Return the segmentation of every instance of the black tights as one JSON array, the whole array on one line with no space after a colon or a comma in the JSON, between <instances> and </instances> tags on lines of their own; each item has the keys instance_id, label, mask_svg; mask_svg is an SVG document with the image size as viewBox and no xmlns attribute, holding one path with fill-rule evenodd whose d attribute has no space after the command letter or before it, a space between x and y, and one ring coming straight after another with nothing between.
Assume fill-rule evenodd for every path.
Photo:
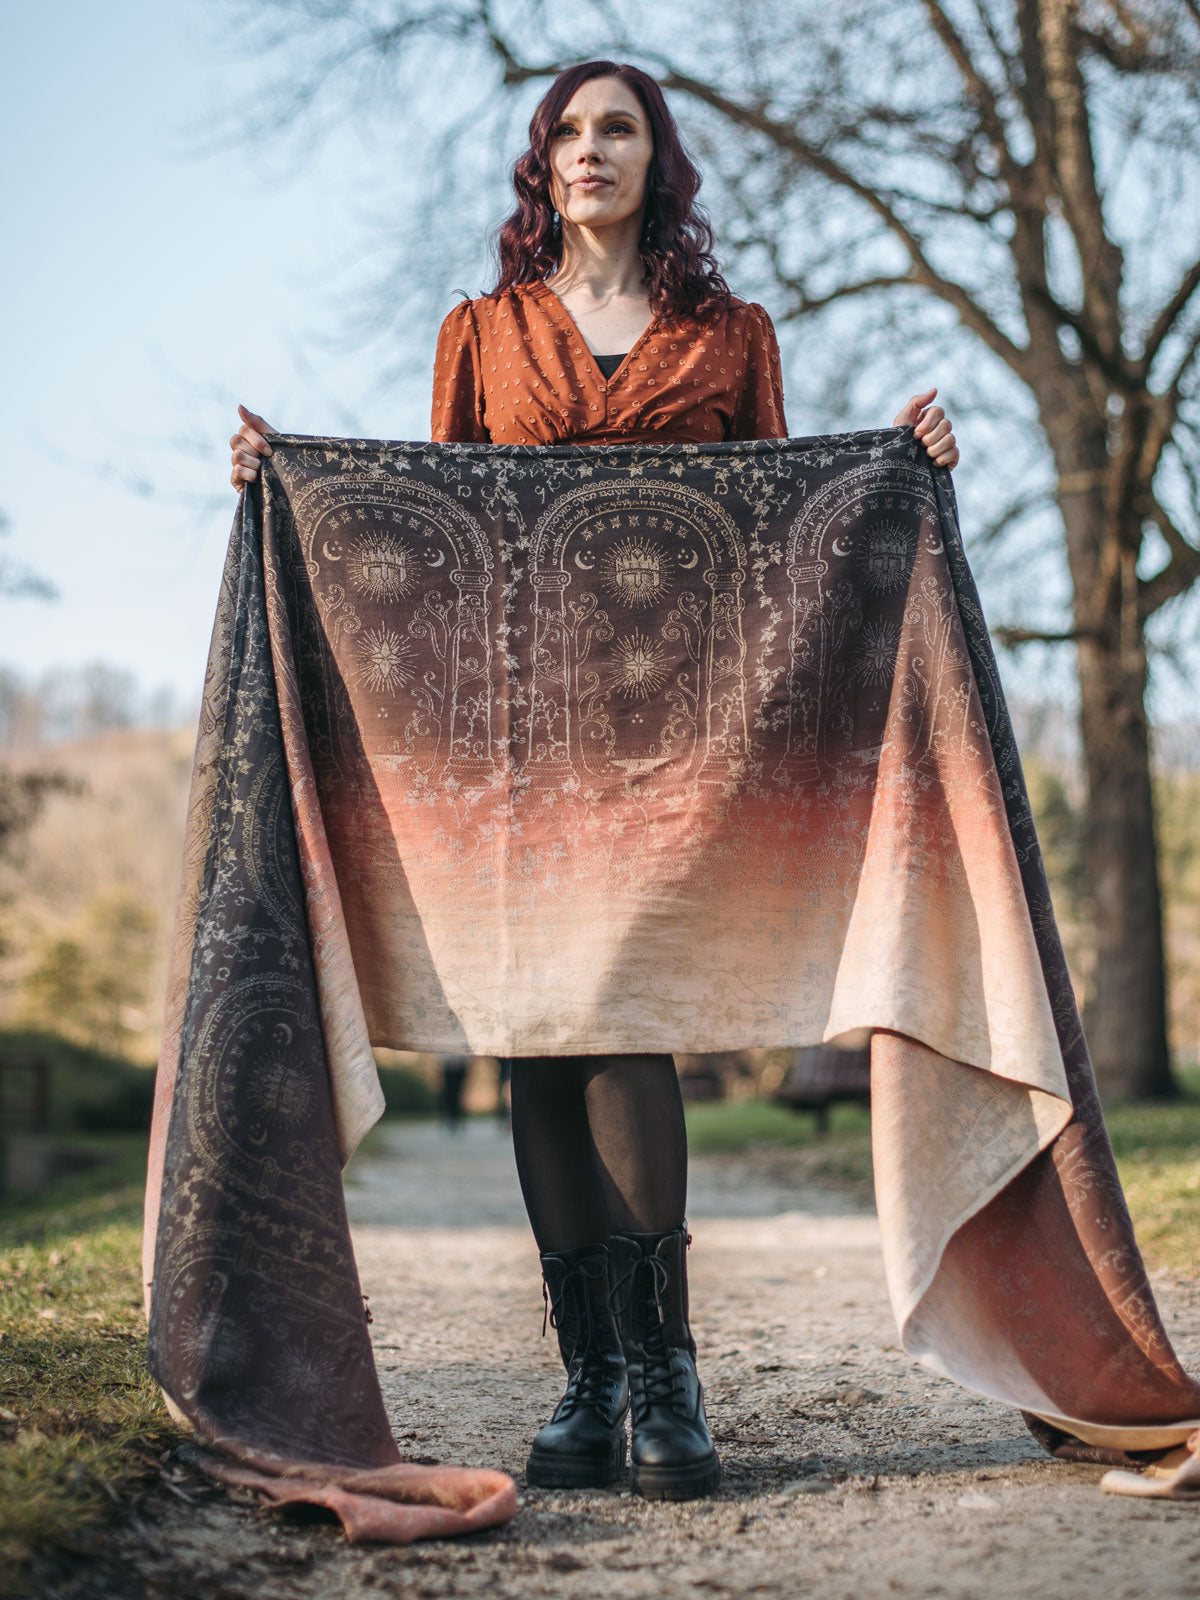
<instances>
[{"instance_id":1,"label":"black tights","mask_svg":"<svg viewBox=\"0 0 1200 1600\"><path fill-rule=\"evenodd\" d=\"M594 1056L515 1057L511 1059L512 1132L519 1181L539 1251L556 1252L603 1241L614 1231L660 1232L676 1227L683 1221L686 1201L687 1151L683 1105L673 1058L668 1053Z\"/></svg>"}]
</instances>

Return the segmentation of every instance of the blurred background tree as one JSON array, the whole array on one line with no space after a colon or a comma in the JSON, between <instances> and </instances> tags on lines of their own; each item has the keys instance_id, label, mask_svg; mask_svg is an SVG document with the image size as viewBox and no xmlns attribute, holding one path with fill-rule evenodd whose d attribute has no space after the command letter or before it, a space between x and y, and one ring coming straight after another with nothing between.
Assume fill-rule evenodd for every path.
<instances>
[{"instance_id":1,"label":"blurred background tree","mask_svg":"<svg viewBox=\"0 0 1200 1600\"><path fill-rule=\"evenodd\" d=\"M13 771L0 761L0 864L11 863L16 858L20 842L31 828L48 793L69 787L67 781L60 773L44 770ZM5 556L0 556L0 597L52 599L55 593L52 585L31 570ZM0 920L0 959L10 948L4 922ZM0 511L0 538L7 536L10 530L9 519ZM3 721L3 682L0 681L0 726ZM7 897L0 891L0 909L5 905ZM8 742L0 736L0 747ZM0 668L0 680L5 675Z\"/></svg>"},{"instance_id":2,"label":"blurred background tree","mask_svg":"<svg viewBox=\"0 0 1200 1600\"><path fill-rule=\"evenodd\" d=\"M458 0L431 9L407 0L227 0L220 25L270 81L229 127L265 156L289 129L314 142L340 122L354 123L388 201L352 302L359 333L385 341L480 263L479 244L510 207L508 174L535 100L563 65L599 56L637 61L664 86L703 169L722 262L740 293L769 304L786 351L803 338L805 360L787 394L792 432L802 414L843 425L852 406L892 413L934 365L956 377L938 396L975 441L964 467L993 506L985 527L966 529L976 563L991 556L1011 574L1012 611L994 631L1012 649L1064 645L1074 649L1083 773L1081 886L1094 939L1084 1020L1105 1097L1170 1096L1162 898L1147 706L1151 653L1184 627L1200 566L1200 393L1196 358L1200 343L1200 6L1192 0L877 0L662 4L583 0L571 5Z\"/></svg>"},{"instance_id":3,"label":"blurred background tree","mask_svg":"<svg viewBox=\"0 0 1200 1600\"><path fill-rule=\"evenodd\" d=\"M123 1054L130 1039L143 1033L146 1025L145 1008L159 922L155 912L127 887L113 886L91 897L70 931L43 938L34 949L32 963L23 982L20 1021L25 1027L58 1033L78 1043L115 1054Z\"/></svg>"}]
</instances>

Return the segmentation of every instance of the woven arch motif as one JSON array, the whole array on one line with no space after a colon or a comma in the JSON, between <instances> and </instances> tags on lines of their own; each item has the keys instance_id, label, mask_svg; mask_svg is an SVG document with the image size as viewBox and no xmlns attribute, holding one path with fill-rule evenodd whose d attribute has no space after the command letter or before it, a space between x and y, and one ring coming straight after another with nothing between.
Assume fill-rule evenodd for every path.
<instances>
[{"instance_id":1,"label":"woven arch motif","mask_svg":"<svg viewBox=\"0 0 1200 1600\"><path fill-rule=\"evenodd\" d=\"M843 705L849 685L847 637L864 626L864 599L883 601L908 589L922 533L937 525L937 514L927 467L888 460L871 460L848 468L819 487L799 512L787 534L786 571L792 585L787 685L787 739L776 776L799 780L816 776L827 756L830 739L854 732ZM890 677L891 662L880 662L879 678ZM861 753L865 758L878 753L868 742ZM883 635L878 648L887 649Z\"/></svg>"},{"instance_id":2,"label":"woven arch motif","mask_svg":"<svg viewBox=\"0 0 1200 1600\"><path fill-rule=\"evenodd\" d=\"M617 766L633 776L671 760L696 781L726 781L730 762L744 758L749 746L742 590L746 574L745 542L732 518L713 498L681 484L627 482L583 485L561 496L535 526L531 537L532 641L531 704L522 754L534 774L594 773ZM653 703L656 715L650 719L641 708Z\"/></svg>"},{"instance_id":3,"label":"woven arch motif","mask_svg":"<svg viewBox=\"0 0 1200 1600\"><path fill-rule=\"evenodd\" d=\"M489 619L494 570L493 550L484 527L450 492L417 480L378 471L351 483L327 478L301 487L293 499L296 529L320 619L342 677L352 682L356 700L365 694L376 701L379 738L389 756L431 772L450 772L465 780L488 781L495 772L492 681L493 649ZM354 721L348 697L344 713Z\"/></svg>"}]
</instances>

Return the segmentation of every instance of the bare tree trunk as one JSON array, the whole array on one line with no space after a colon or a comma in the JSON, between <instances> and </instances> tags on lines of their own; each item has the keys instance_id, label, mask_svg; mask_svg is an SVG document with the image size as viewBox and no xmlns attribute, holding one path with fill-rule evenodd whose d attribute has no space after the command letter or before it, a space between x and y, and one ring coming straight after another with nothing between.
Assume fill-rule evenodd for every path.
<instances>
[{"instance_id":1,"label":"bare tree trunk","mask_svg":"<svg viewBox=\"0 0 1200 1600\"><path fill-rule=\"evenodd\" d=\"M1073 583L1082 747L1088 796L1085 841L1086 877L1096 940L1095 968L1084 1008L1084 1022L1100 1090L1106 1101L1173 1097L1180 1092L1171 1071L1167 1034L1163 919L1146 708L1147 668L1143 617L1140 613L1135 561L1141 530L1136 526L1114 532L1106 515L1105 494L1111 467L1104 428L1088 416L1083 393L1067 394L1060 373L1051 393L1043 394L1043 420L1059 466L1059 496Z\"/></svg>"},{"instance_id":2,"label":"bare tree trunk","mask_svg":"<svg viewBox=\"0 0 1200 1600\"><path fill-rule=\"evenodd\" d=\"M1084 1010L1084 1020L1100 1091L1105 1100L1165 1098L1179 1093L1171 1072L1167 1038L1162 909L1145 708L1145 660L1124 661L1122 650L1106 641L1084 638L1078 647L1082 734L1088 792L1086 863L1096 934L1096 961L1093 985Z\"/></svg>"}]
</instances>

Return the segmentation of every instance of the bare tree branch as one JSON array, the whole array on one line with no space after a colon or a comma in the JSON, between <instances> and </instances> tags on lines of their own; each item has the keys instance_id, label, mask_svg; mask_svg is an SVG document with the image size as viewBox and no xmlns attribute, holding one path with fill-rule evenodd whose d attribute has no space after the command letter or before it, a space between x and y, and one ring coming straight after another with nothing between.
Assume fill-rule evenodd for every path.
<instances>
[{"instance_id":1,"label":"bare tree branch","mask_svg":"<svg viewBox=\"0 0 1200 1600\"><path fill-rule=\"evenodd\" d=\"M1017 177L1020 164L1013 155L1004 121L991 85L974 61L964 39L951 21L939 0L923 0L923 5L935 33L955 63L977 107L981 127L998 158L1002 175L1007 179Z\"/></svg>"},{"instance_id":2,"label":"bare tree branch","mask_svg":"<svg viewBox=\"0 0 1200 1600\"><path fill-rule=\"evenodd\" d=\"M918 287L917 280L912 274L897 276L878 276L858 282L840 286L822 295L810 296L801 289L792 298L779 320L791 321L841 300L864 293L886 288L904 287Z\"/></svg>"},{"instance_id":3,"label":"bare tree branch","mask_svg":"<svg viewBox=\"0 0 1200 1600\"><path fill-rule=\"evenodd\" d=\"M1178 420L1184 381L1200 348L1200 322L1189 340L1164 391L1148 398L1146 436L1142 447L1139 468L1141 480L1148 484L1152 482L1166 445L1174 433Z\"/></svg>"},{"instance_id":4,"label":"bare tree branch","mask_svg":"<svg viewBox=\"0 0 1200 1600\"><path fill-rule=\"evenodd\" d=\"M1082 628L1060 631L1044 631L1015 626L998 625L992 627L990 631L1004 647L1013 648L1028 643L1075 643L1084 638L1097 636L1095 630Z\"/></svg>"},{"instance_id":5,"label":"bare tree branch","mask_svg":"<svg viewBox=\"0 0 1200 1600\"><path fill-rule=\"evenodd\" d=\"M1138 584L1138 601L1140 616L1146 618L1190 587L1200 576L1200 549L1188 541L1156 496L1152 496L1147 518L1157 526L1172 555L1168 563L1161 571Z\"/></svg>"},{"instance_id":6,"label":"bare tree branch","mask_svg":"<svg viewBox=\"0 0 1200 1600\"><path fill-rule=\"evenodd\" d=\"M820 148L803 137L794 124L778 122L760 106L740 105L711 85L668 66L658 80L664 89L674 89L690 95L733 122L761 133L797 161L813 169L866 204L901 242L913 263L913 280L957 309L962 320L1021 377L1028 376L1028 349L1013 342L963 286L945 277L932 266L923 243L877 191Z\"/></svg>"},{"instance_id":7,"label":"bare tree branch","mask_svg":"<svg viewBox=\"0 0 1200 1600\"><path fill-rule=\"evenodd\" d=\"M994 546L1011 527L1034 510L1055 504L1056 490L1055 485L1046 485L1020 494L1001 508L999 512L977 529L972 538L972 546L985 551Z\"/></svg>"},{"instance_id":8,"label":"bare tree branch","mask_svg":"<svg viewBox=\"0 0 1200 1600\"><path fill-rule=\"evenodd\" d=\"M1067 220L1076 242L1084 291L1084 303L1097 345L1115 366L1120 360L1119 306L1124 252L1108 237L1099 193L1086 90L1079 62L1075 36L1076 0L1038 0L1038 39L1054 141L1053 169Z\"/></svg>"},{"instance_id":9,"label":"bare tree branch","mask_svg":"<svg viewBox=\"0 0 1200 1600\"><path fill-rule=\"evenodd\" d=\"M1188 269L1171 298L1162 309L1145 338L1142 356L1132 369L1143 383L1148 380L1149 370L1159 349L1188 303L1192 295L1200 284L1200 258Z\"/></svg>"},{"instance_id":10,"label":"bare tree branch","mask_svg":"<svg viewBox=\"0 0 1200 1600\"><path fill-rule=\"evenodd\" d=\"M1036 300L1046 308L1060 324L1069 327L1076 333L1085 356L1095 365L1107 384L1125 393L1130 393L1141 388L1141 384L1135 380L1119 347L1114 358L1098 341L1094 327L1087 317L1062 304L1051 292L1045 282L1027 282L1025 288L1027 299Z\"/></svg>"}]
</instances>

